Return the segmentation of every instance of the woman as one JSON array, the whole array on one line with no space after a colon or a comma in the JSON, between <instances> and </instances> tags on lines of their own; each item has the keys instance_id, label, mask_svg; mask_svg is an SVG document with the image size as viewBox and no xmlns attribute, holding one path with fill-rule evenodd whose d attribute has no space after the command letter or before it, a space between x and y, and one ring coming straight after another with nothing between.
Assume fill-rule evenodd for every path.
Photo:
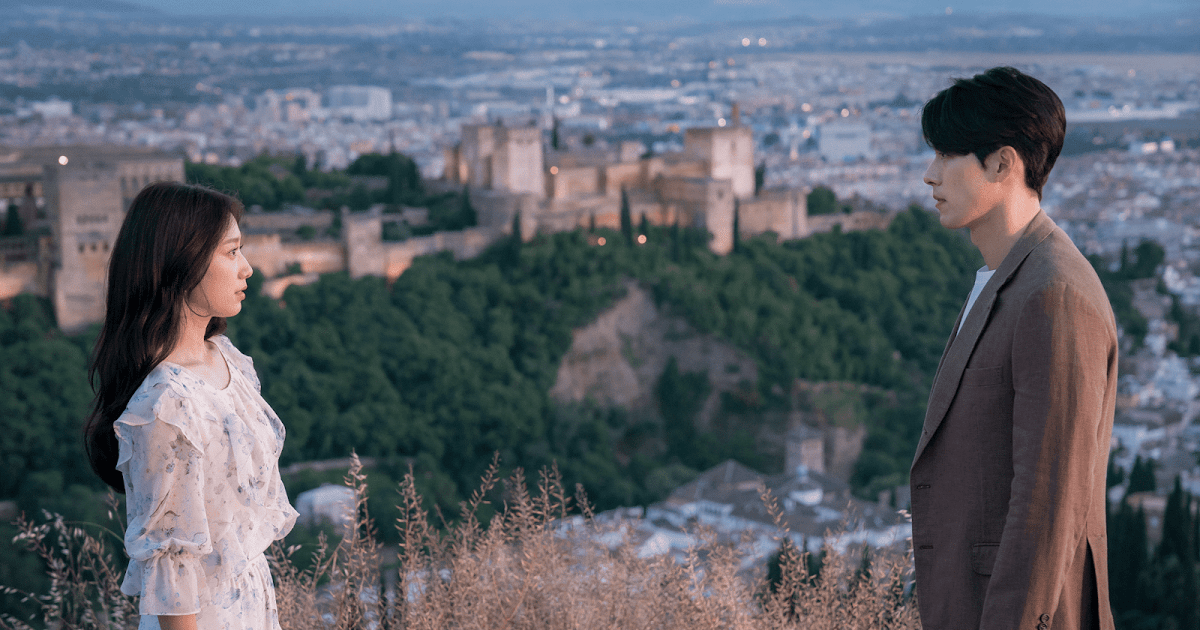
<instances>
[{"instance_id":1,"label":"woman","mask_svg":"<svg viewBox=\"0 0 1200 630\"><path fill-rule=\"evenodd\" d=\"M164 182L147 185L132 202L113 248L109 271L106 317L94 351L92 377L98 393L86 429L86 445L92 467L105 482L127 495L128 527L124 541L131 560L121 591L140 596L141 628L278 629L273 587L263 551L292 528L297 515L288 500L277 469L285 428L259 393L260 386L250 358L239 352L223 334L226 318L238 314L252 270L241 251L239 221L243 207L235 198L198 186Z\"/></svg>"}]
</instances>

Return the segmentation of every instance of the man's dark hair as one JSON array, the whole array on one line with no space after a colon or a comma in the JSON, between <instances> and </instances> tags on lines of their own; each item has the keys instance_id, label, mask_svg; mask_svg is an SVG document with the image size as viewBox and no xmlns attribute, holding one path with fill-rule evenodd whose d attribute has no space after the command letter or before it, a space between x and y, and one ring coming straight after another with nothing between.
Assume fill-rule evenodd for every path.
<instances>
[{"instance_id":1,"label":"man's dark hair","mask_svg":"<svg viewBox=\"0 0 1200 630\"><path fill-rule=\"evenodd\" d=\"M936 150L951 155L974 154L982 164L987 156L1003 146L1012 146L1024 161L1026 185L1041 197L1043 187L1063 145L1066 123L1064 107L1056 94L1042 82L1011 67L996 67L970 78L957 78L953 85L938 93L924 106L922 114L922 130L926 143Z\"/></svg>"}]
</instances>

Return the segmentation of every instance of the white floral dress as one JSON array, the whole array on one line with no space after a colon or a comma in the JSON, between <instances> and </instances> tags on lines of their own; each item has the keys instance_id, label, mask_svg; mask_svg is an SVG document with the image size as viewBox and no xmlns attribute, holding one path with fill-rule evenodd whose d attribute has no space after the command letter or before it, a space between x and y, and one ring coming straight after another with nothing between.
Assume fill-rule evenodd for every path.
<instances>
[{"instance_id":1,"label":"white floral dress","mask_svg":"<svg viewBox=\"0 0 1200 630\"><path fill-rule=\"evenodd\" d=\"M214 336L213 340L229 368L230 382L219 390L183 367L165 362L156 367L133 395L123 415L115 423L120 448L117 468L124 475L128 518L125 546L131 560L121 590L128 595L140 595L140 630L159 629L157 615L197 615L197 627L206 630L267 630L279 628L272 581L263 551L290 531L298 515L288 501L277 467L284 439L284 426L260 394L260 385L250 358L238 351L225 336Z\"/></svg>"}]
</instances>

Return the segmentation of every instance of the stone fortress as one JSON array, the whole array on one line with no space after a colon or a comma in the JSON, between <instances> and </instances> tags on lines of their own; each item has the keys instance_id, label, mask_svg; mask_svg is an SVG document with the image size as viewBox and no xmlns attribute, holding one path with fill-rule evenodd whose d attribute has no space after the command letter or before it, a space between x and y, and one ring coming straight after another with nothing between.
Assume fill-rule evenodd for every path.
<instances>
[{"instance_id":1,"label":"stone fortress","mask_svg":"<svg viewBox=\"0 0 1200 630\"><path fill-rule=\"evenodd\" d=\"M617 148L577 147L571 150L549 150L542 129L488 124L464 125L460 144L447 150L444 178L425 182L430 189L468 189L479 221L475 227L392 242L383 241L383 223L391 218L377 207L365 212L341 211L341 238L294 239L290 236L306 224L322 235L335 218L328 212L246 213L243 219L244 251L253 266L267 277L264 292L278 298L288 285L313 282L320 274L346 270L351 277L380 276L394 281L419 256L448 250L457 259L471 258L510 234L518 214L522 238L585 227L619 228L622 197L629 203L631 219L661 225L693 226L711 232L710 250L723 255L733 250L735 218L740 238L771 232L783 241L839 227L849 230L885 227L890 217L873 212L808 217L805 190L756 190L753 135L750 128L739 125L736 108L730 125L686 129L683 152L647 156L639 142L622 142ZM59 326L70 334L102 319L106 272L110 250L130 201L143 186L155 180L183 181L183 158L149 149L108 146L68 146L0 150L0 198L17 205L26 235L0 239L0 301L25 292L51 297Z\"/></svg>"}]
</instances>

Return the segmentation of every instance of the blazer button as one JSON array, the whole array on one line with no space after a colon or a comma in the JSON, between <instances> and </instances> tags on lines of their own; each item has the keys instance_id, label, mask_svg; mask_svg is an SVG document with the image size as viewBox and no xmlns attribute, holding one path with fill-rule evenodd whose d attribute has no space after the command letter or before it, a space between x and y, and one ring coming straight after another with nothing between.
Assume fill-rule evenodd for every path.
<instances>
[{"instance_id":1,"label":"blazer button","mask_svg":"<svg viewBox=\"0 0 1200 630\"><path fill-rule=\"evenodd\" d=\"M1037 627L1037 630L1048 630L1048 627L1046 623L1039 623Z\"/></svg>"},{"instance_id":2,"label":"blazer button","mask_svg":"<svg viewBox=\"0 0 1200 630\"><path fill-rule=\"evenodd\" d=\"M1049 615L1044 613L1040 616L1039 620L1043 623L1047 623L1051 620Z\"/></svg>"}]
</instances>

